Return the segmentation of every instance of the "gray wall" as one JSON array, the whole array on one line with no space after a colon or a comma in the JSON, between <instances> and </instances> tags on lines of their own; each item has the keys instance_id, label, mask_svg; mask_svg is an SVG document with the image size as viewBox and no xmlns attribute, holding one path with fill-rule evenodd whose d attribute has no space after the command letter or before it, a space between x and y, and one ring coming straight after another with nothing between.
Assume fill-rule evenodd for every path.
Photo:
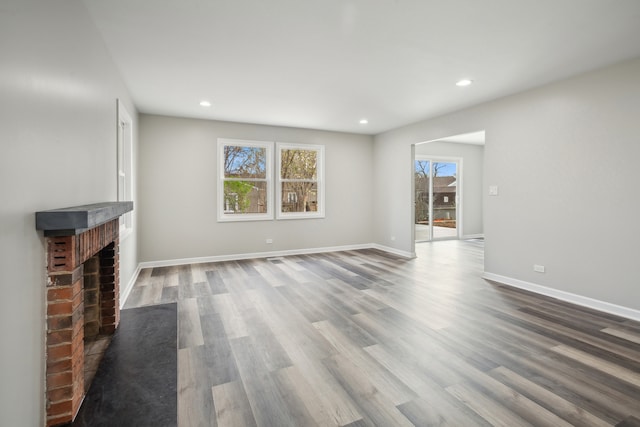
<instances>
[{"instance_id":1,"label":"gray wall","mask_svg":"<svg viewBox=\"0 0 640 427\"><path fill-rule=\"evenodd\" d=\"M269 126L146 115L140 115L140 198L139 221L141 261L160 261L193 258L363 244L372 243L372 162L373 142L370 136ZM217 138L229 138L325 145L326 217L322 219L265 221L218 223L216 215ZM267 238L273 239L273 244L265 244Z\"/></svg>"},{"instance_id":2,"label":"gray wall","mask_svg":"<svg viewBox=\"0 0 640 427\"><path fill-rule=\"evenodd\" d=\"M49 1L3 0L0 10L0 182L0 260L1 287L0 312L0 379L2 390L0 401L0 426L41 426L44 421L44 391L45 259L43 234L35 230L35 211L116 199L116 97L124 100L135 120L135 110L112 62L82 2L78 0ZM123 284L128 282L137 264L135 235L131 235L122 245L120 254Z\"/></svg>"},{"instance_id":3,"label":"gray wall","mask_svg":"<svg viewBox=\"0 0 640 427\"><path fill-rule=\"evenodd\" d=\"M425 156L448 157L458 158L462 159L462 207L461 238L483 234L483 165L484 147L480 145L463 144L459 143L435 141L416 145L415 150L415 154L416 158L421 155Z\"/></svg>"},{"instance_id":4,"label":"gray wall","mask_svg":"<svg viewBox=\"0 0 640 427\"><path fill-rule=\"evenodd\" d=\"M485 272L536 284L637 310L640 306L638 250L640 199L635 188L640 181L640 169L636 166L640 155L640 86L637 79L640 74L640 58L461 111L394 130L375 137L374 161L375 179L374 221L377 242L403 250L411 249L410 204L411 144L484 129L486 133L484 172L484 232L486 240ZM488 185L499 185L499 197L486 196ZM533 263L545 265L548 272L542 274L533 272ZM608 209L614 203L615 210Z\"/></svg>"}]
</instances>

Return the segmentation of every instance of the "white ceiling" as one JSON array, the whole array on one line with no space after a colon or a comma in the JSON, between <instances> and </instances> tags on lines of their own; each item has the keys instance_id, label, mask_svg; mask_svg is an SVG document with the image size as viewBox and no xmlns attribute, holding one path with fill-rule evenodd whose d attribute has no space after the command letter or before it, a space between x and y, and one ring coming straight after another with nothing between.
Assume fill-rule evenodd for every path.
<instances>
[{"instance_id":1,"label":"white ceiling","mask_svg":"<svg viewBox=\"0 0 640 427\"><path fill-rule=\"evenodd\" d=\"M125 0L84 0L110 51L140 112L373 134L517 92L626 59L640 56L640 0ZM460 78L474 79L474 84L464 89L454 85ZM212 101L212 107L204 108L198 105L203 98ZM361 118L369 119L366 125L358 124Z\"/></svg>"}]
</instances>

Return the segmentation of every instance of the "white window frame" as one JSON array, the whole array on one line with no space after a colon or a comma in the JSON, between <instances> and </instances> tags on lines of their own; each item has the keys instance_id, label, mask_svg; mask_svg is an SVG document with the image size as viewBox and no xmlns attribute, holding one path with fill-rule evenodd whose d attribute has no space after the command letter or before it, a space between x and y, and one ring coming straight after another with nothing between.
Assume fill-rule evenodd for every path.
<instances>
[{"instance_id":1,"label":"white window frame","mask_svg":"<svg viewBox=\"0 0 640 427\"><path fill-rule=\"evenodd\" d=\"M325 199L324 166L324 145L319 145L284 143L278 142L276 145L275 158L276 156L276 189L275 204L277 204L276 213L276 219L280 220L291 219L325 218ZM282 212L282 183L288 181L282 179L280 170L281 168L281 152L283 149L304 150L317 152L316 179L312 181L317 183L317 198L318 210L307 212ZM301 181L299 180L290 180L293 181Z\"/></svg>"},{"instance_id":2,"label":"white window frame","mask_svg":"<svg viewBox=\"0 0 640 427\"><path fill-rule=\"evenodd\" d=\"M121 101L118 99L116 103L117 115L117 146L116 150L117 156L117 201L134 201L133 166L133 121L130 115ZM126 212L120 219L120 239L123 239L133 232L133 212Z\"/></svg>"},{"instance_id":3,"label":"white window frame","mask_svg":"<svg viewBox=\"0 0 640 427\"><path fill-rule=\"evenodd\" d=\"M273 219L273 206L274 202L273 195L273 160L273 143L271 142L218 138L218 173L217 218L218 222L256 221ZM265 164L266 170L266 175L265 179L255 180L261 182L266 180L266 192L267 209L266 213L229 214L225 213L224 188L225 181L230 179L224 177L224 147L229 145L265 148L266 152Z\"/></svg>"}]
</instances>

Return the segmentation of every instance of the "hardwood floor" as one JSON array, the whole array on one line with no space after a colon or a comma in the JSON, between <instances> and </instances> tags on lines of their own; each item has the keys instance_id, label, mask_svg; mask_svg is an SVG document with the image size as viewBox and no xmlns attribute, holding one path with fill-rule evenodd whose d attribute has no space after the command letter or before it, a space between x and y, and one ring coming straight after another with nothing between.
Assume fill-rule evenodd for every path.
<instances>
[{"instance_id":1,"label":"hardwood floor","mask_svg":"<svg viewBox=\"0 0 640 427\"><path fill-rule=\"evenodd\" d=\"M417 245L418 259L408 260L375 250L368 250L156 268L142 271L125 307L178 301L178 426L405 426L640 426L640 323L482 280L483 250L482 241L444 241Z\"/></svg>"}]
</instances>

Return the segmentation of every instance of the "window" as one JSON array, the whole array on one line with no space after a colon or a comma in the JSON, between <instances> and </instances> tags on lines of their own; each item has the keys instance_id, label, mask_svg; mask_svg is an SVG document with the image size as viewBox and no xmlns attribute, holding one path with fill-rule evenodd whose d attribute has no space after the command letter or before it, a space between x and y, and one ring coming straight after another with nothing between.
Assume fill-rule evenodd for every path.
<instances>
[{"instance_id":1,"label":"window","mask_svg":"<svg viewBox=\"0 0 640 427\"><path fill-rule=\"evenodd\" d=\"M319 218L324 217L324 194L323 171L324 146L277 143L275 156L276 162L275 173L272 169L274 150L274 143L270 142L224 139L218 139L218 221L270 220L274 218L274 210L278 219ZM274 175L276 179L274 198Z\"/></svg>"},{"instance_id":2,"label":"window","mask_svg":"<svg viewBox=\"0 0 640 427\"><path fill-rule=\"evenodd\" d=\"M133 131L133 123L131 117L122 103L118 99L117 104L117 118L118 122L117 131L117 201L133 201L132 145ZM126 212L120 220L121 239L133 230L133 221L132 212Z\"/></svg>"},{"instance_id":3,"label":"window","mask_svg":"<svg viewBox=\"0 0 640 427\"><path fill-rule=\"evenodd\" d=\"M218 143L219 174L218 185L218 221L264 220L273 218L272 197L272 143L255 141L220 139Z\"/></svg>"},{"instance_id":4,"label":"window","mask_svg":"<svg viewBox=\"0 0 640 427\"><path fill-rule=\"evenodd\" d=\"M324 146L277 143L276 153L278 180L276 191L276 200L278 201L277 214L277 219L298 218L313 218L324 217L324 197L323 168Z\"/></svg>"}]
</instances>

